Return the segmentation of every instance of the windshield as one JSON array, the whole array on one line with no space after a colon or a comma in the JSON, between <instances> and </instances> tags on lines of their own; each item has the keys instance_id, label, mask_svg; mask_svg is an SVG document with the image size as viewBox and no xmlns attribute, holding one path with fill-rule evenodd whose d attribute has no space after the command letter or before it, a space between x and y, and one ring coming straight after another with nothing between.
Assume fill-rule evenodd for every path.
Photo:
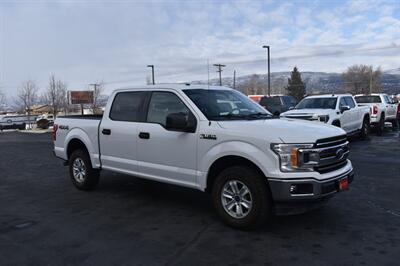
<instances>
[{"instance_id":1,"label":"windshield","mask_svg":"<svg viewBox=\"0 0 400 266\"><path fill-rule=\"evenodd\" d=\"M227 90L189 89L183 91L195 104L209 120L221 120L244 119L263 119L272 117L272 115L263 108L241 93L234 90Z\"/></svg>"},{"instance_id":2,"label":"windshield","mask_svg":"<svg viewBox=\"0 0 400 266\"><path fill-rule=\"evenodd\" d=\"M381 101L380 96L356 96L355 99L357 103L381 103Z\"/></svg>"},{"instance_id":3,"label":"windshield","mask_svg":"<svg viewBox=\"0 0 400 266\"><path fill-rule=\"evenodd\" d=\"M329 98L306 98L301 101L300 102L296 107L295 109L335 109L336 107L337 97L331 97Z\"/></svg>"}]
</instances>

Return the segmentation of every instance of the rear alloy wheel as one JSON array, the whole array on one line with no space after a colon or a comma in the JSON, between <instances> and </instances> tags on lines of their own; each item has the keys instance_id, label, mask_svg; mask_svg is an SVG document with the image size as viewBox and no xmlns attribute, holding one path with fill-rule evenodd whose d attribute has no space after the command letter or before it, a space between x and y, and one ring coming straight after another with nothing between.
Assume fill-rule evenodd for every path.
<instances>
[{"instance_id":1,"label":"rear alloy wheel","mask_svg":"<svg viewBox=\"0 0 400 266\"><path fill-rule=\"evenodd\" d=\"M94 189L97 185L99 181L99 170L93 168L89 157L86 151L80 150L76 150L71 154L69 161L69 169L70 175L72 182L78 189L83 190L90 190Z\"/></svg>"},{"instance_id":2,"label":"rear alloy wheel","mask_svg":"<svg viewBox=\"0 0 400 266\"><path fill-rule=\"evenodd\" d=\"M255 228L264 224L273 213L273 204L271 194L265 177L257 171L251 167L245 166L233 166L225 169L218 175L213 186L212 191L213 200L216 211L224 222L228 225L237 228L246 230Z\"/></svg>"}]
</instances>

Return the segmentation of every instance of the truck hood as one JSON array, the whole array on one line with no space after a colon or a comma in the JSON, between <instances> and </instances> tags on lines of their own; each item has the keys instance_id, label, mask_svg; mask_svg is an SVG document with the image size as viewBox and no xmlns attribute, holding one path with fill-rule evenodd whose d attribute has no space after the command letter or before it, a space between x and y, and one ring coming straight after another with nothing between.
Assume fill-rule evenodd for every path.
<instances>
[{"instance_id":1,"label":"truck hood","mask_svg":"<svg viewBox=\"0 0 400 266\"><path fill-rule=\"evenodd\" d=\"M328 115L335 112L335 110L331 109L292 109L294 110L290 110L281 114L281 116L293 116L293 117L297 116L301 117L306 116L310 116L310 117L314 116L323 115Z\"/></svg>"},{"instance_id":2,"label":"truck hood","mask_svg":"<svg viewBox=\"0 0 400 266\"><path fill-rule=\"evenodd\" d=\"M313 143L319 139L332 137L347 134L340 128L322 123L317 123L303 120L282 118L280 119L252 120L217 121L220 127L247 135L253 137L265 138L273 140L278 139L285 143Z\"/></svg>"}]
</instances>

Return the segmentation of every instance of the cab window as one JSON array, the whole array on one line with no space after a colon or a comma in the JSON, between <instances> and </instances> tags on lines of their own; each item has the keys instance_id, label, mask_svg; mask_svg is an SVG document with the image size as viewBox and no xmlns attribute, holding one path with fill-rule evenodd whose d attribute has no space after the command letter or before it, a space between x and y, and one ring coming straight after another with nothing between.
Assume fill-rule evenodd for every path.
<instances>
[{"instance_id":1,"label":"cab window","mask_svg":"<svg viewBox=\"0 0 400 266\"><path fill-rule=\"evenodd\" d=\"M192 116L190 111L177 95L173 93L169 92L153 92L150 101L148 109L147 118L147 122L152 123L156 123L161 125L165 127L166 125L167 116L174 113L182 113L186 115L188 120L190 115Z\"/></svg>"},{"instance_id":2,"label":"cab window","mask_svg":"<svg viewBox=\"0 0 400 266\"><path fill-rule=\"evenodd\" d=\"M352 98L353 97L344 97L345 101L348 107L349 106L350 108L354 108L355 106L355 104Z\"/></svg>"},{"instance_id":3,"label":"cab window","mask_svg":"<svg viewBox=\"0 0 400 266\"><path fill-rule=\"evenodd\" d=\"M111 120L120 121L139 122L143 121L143 109L147 93L143 91L137 91L135 92L121 92L116 95L113 102L110 112L109 116Z\"/></svg>"}]
</instances>

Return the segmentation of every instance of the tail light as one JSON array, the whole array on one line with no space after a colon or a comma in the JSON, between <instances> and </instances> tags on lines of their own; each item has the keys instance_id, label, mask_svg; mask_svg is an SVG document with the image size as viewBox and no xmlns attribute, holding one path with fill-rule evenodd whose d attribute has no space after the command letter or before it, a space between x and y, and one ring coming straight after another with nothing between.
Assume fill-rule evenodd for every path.
<instances>
[{"instance_id":1,"label":"tail light","mask_svg":"<svg viewBox=\"0 0 400 266\"><path fill-rule=\"evenodd\" d=\"M377 114L378 112L378 107L375 105L373 105L372 110L372 114Z\"/></svg>"},{"instance_id":2,"label":"tail light","mask_svg":"<svg viewBox=\"0 0 400 266\"><path fill-rule=\"evenodd\" d=\"M57 132L58 128L58 126L59 125L55 124L54 123L52 133L52 137L53 141L56 141Z\"/></svg>"}]
</instances>

